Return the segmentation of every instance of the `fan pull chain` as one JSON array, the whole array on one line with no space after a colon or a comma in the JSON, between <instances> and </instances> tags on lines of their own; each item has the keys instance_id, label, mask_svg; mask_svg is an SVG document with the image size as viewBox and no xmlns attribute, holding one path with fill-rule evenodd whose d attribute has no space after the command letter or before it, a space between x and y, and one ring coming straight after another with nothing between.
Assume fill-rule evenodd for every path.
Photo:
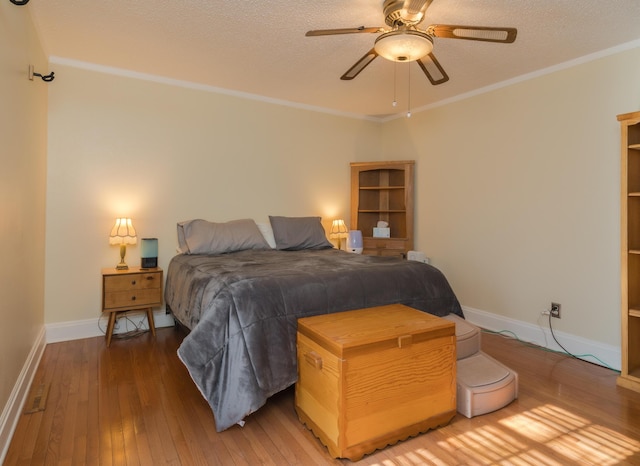
<instances>
[{"instance_id":1,"label":"fan pull chain","mask_svg":"<svg viewBox=\"0 0 640 466\"><path fill-rule=\"evenodd\" d=\"M396 79L397 71L397 63L398 62L394 61L394 95L392 105L394 107L398 106L397 105L396 95L397 89Z\"/></svg>"},{"instance_id":2,"label":"fan pull chain","mask_svg":"<svg viewBox=\"0 0 640 466\"><path fill-rule=\"evenodd\" d=\"M411 73L410 63L407 64L408 68L408 101L407 118L411 118L411 102L410 104L411 98L411 81L410 77Z\"/></svg>"}]
</instances>

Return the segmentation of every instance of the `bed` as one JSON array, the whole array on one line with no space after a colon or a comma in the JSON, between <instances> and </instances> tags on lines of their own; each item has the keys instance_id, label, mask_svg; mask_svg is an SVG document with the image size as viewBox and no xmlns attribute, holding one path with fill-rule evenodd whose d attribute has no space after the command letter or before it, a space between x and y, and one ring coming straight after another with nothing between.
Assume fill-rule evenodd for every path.
<instances>
[{"instance_id":1,"label":"bed","mask_svg":"<svg viewBox=\"0 0 640 466\"><path fill-rule=\"evenodd\" d=\"M318 218L272 218L273 239L251 220L242 224L250 239L238 234L237 224L227 231L220 227L230 224L197 224L208 228L195 228L193 221L177 224L181 253L172 258L168 267L165 294L166 303L174 318L190 330L178 350L178 355L213 411L217 430L222 431L236 424L243 424L245 417L259 409L270 396L294 384L297 379L296 346L297 318L395 303L400 303L439 316L453 313L462 316L461 306L443 274L431 265L393 258L364 256L337 250L327 241ZM286 228L282 229L278 219L283 219Z\"/></svg>"}]
</instances>

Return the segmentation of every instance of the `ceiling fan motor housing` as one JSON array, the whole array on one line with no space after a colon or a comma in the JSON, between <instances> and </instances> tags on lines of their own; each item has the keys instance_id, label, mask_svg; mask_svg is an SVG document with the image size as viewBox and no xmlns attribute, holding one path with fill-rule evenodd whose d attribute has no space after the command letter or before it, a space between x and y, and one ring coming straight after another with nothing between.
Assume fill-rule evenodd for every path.
<instances>
[{"instance_id":1,"label":"ceiling fan motor housing","mask_svg":"<svg viewBox=\"0 0 640 466\"><path fill-rule=\"evenodd\" d=\"M424 14L420 13L413 15L404 10L405 4L405 0L384 0L383 5L383 13L385 16L385 23L392 27L407 25L415 25L421 22ZM424 4L426 0L413 0L409 3L411 7L415 3L417 7L413 11L420 11L420 6Z\"/></svg>"}]
</instances>

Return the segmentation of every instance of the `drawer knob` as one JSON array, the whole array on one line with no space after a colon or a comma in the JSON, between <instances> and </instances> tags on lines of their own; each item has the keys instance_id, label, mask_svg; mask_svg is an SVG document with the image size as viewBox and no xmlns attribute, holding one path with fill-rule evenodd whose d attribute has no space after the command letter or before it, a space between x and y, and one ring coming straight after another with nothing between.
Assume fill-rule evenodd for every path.
<instances>
[{"instance_id":1,"label":"drawer knob","mask_svg":"<svg viewBox=\"0 0 640 466\"><path fill-rule=\"evenodd\" d=\"M305 360L314 367L319 370L323 369L322 368L322 357L317 353L313 351L306 353L305 354Z\"/></svg>"},{"instance_id":2,"label":"drawer knob","mask_svg":"<svg viewBox=\"0 0 640 466\"><path fill-rule=\"evenodd\" d=\"M132 296L131 300L134 301L136 300L136 296Z\"/></svg>"},{"instance_id":3,"label":"drawer knob","mask_svg":"<svg viewBox=\"0 0 640 466\"><path fill-rule=\"evenodd\" d=\"M136 285L136 280L132 280L131 284L134 285Z\"/></svg>"},{"instance_id":4,"label":"drawer knob","mask_svg":"<svg viewBox=\"0 0 640 466\"><path fill-rule=\"evenodd\" d=\"M154 278L154 276L152 275L148 275L146 278L146 280L153 280Z\"/></svg>"}]
</instances>

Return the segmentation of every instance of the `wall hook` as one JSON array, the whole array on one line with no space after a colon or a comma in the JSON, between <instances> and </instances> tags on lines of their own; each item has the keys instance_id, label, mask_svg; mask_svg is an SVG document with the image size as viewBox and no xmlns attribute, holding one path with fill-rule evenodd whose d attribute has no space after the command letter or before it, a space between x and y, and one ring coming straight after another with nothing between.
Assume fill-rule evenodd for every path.
<instances>
[{"instance_id":1,"label":"wall hook","mask_svg":"<svg viewBox=\"0 0 640 466\"><path fill-rule=\"evenodd\" d=\"M9 1L15 5L21 6L25 5L30 1L28 0L11 0Z\"/></svg>"},{"instance_id":2,"label":"wall hook","mask_svg":"<svg viewBox=\"0 0 640 466\"><path fill-rule=\"evenodd\" d=\"M29 65L29 79L32 80L34 79L34 75L40 77L43 81L47 82L51 82L55 79L54 72L52 72L47 75L43 75L39 73L34 72L34 68L33 65Z\"/></svg>"}]
</instances>

